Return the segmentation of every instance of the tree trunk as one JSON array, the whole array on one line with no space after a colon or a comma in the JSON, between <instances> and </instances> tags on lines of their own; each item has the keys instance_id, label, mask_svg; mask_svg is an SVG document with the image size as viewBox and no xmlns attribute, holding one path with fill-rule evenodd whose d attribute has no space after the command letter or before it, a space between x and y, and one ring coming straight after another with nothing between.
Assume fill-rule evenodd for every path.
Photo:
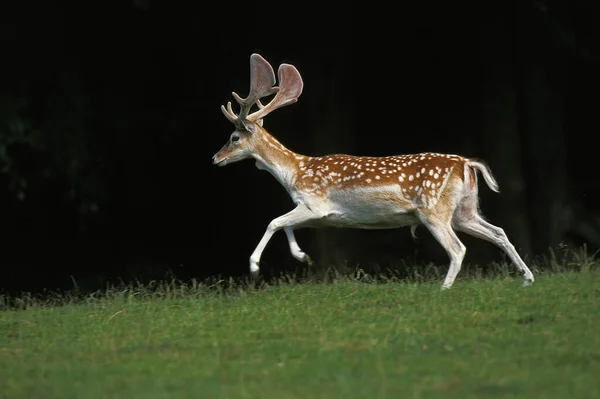
<instances>
[{"instance_id":1,"label":"tree trunk","mask_svg":"<svg viewBox=\"0 0 600 399\"><path fill-rule=\"evenodd\" d=\"M352 94L353 87L352 78L353 53L348 48L337 46L337 54L321 57L322 60L331 60L331 65L322 65L320 81L313 82L313 86L319 86L318 92L313 92L313 106L312 111L314 124L312 130L312 138L313 154L323 155L333 153L353 153L356 130L356 114L354 108L355 98ZM347 261L352 244L349 238L353 233L346 230L331 228L314 230L314 236L315 260L320 270L330 267L338 267ZM346 39L334 40L337 43L344 43L348 46L352 42ZM351 28L339 29L346 34ZM329 53L332 47L320 49Z\"/></svg>"},{"instance_id":2,"label":"tree trunk","mask_svg":"<svg viewBox=\"0 0 600 399\"><path fill-rule=\"evenodd\" d=\"M513 41L511 37L515 34L510 27L510 9L506 13L492 16L481 27L481 51L483 70L481 100L481 112L483 136L482 143L484 156L498 181L501 191L500 195L492 192L482 185L481 194L485 216L489 218L492 223L500 225L506 232L512 242L520 253L527 254L531 251L530 229L528 224L527 207L522 157L523 149L520 140L517 109L517 96L513 65L514 61Z\"/></svg>"},{"instance_id":3,"label":"tree trunk","mask_svg":"<svg viewBox=\"0 0 600 399\"><path fill-rule=\"evenodd\" d=\"M555 247L561 242L567 227L563 212L567 199L567 165L566 142L563 128L564 118L564 102L562 90L564 71L564 54L551 43L547 31L548 27L543 25L543 21L530 5L520 3L517 14L516 35L517 65L519 75L519 99L520 129L523 133L522 138L527 185L528 208L530 217L533 249L536 254L545 255L550 247Z\"/></svg>"}]
</instances>

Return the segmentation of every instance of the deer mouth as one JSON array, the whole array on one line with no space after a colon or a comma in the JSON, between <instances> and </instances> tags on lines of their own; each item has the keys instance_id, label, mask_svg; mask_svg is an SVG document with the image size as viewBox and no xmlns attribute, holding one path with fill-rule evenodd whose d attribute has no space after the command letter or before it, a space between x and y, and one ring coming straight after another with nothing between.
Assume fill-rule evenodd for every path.
<instances>
[{"instance_id":1,"label":"deer mouth","mask_svg":"<svg viewBox=\"0 0 600 399\"><path fill-rule=\"evenodd\" d=\"M220 166L224 166L228 163L225 162L229 159L226 156L225 158L219 159L213 158L213 165Z\"/></svg>"}]
</instances>

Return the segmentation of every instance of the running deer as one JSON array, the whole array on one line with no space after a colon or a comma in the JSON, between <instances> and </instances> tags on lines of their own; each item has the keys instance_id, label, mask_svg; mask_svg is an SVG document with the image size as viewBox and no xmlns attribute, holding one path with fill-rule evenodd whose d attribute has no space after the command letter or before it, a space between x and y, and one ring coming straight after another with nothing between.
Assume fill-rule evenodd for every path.
<instances>
[{"instance_id":1,"label":"running deer","mask_svg":"<svg viewBox=\"0 0 600 399\"><path fill-rule=\"evenodd\" d=\"M534 282L534 276L517 252L502 229L485 221L478 209L478 171L491 190L498 192L498 186L490 170L482 161L451 154L427 153L375 157L334 154L314 157L298 154L285 147L263 128L263 118L276 109L295 103L303 91L303 81L297 69L289 64L281 64L278 70L278 87L272 66L259 53L250 56L250 89L247 98L231 93L241 108L236 116L230 102L220 108L226 118L236 126L227 143L212 157L214 165L223 166L246 159L254 159L257 168L271 173L285 188L296 206L293 210L271 221L250 258L250 272L253 277L258 275L260 258L273 234L282 229L286 234L292 256L299 261L311 263L310 257L300 249L294 234L294 229L328 227L375 229L386 229L410 226L412 235L418 225L423 224L444 248L451 261L442 288L446 289L452 286L459 271L467 249L456 235L455 230L489 241L504 251L522 274L525 286ZM274 95L270 102L263 104L260 99Z\"/></svg>"}]
</instances>

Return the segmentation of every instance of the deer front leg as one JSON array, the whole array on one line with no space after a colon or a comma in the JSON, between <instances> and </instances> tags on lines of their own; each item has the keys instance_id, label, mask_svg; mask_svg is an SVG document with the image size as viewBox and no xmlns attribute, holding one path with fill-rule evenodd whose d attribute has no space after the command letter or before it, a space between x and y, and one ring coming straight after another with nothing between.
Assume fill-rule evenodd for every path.
<instances>
[{"instance_id":1,"label":"deer front leg","mask_svg":"<svg viewBox=\"0 0 600 399\"><path fill-rule=\"evenodd\" d=\"M297 242L295 236L294 232L292 227L285 227L284 230L286 234L288 240L290 251L293 257L297 260L301 262L305 262L310 265L312 264L312 260L306 253L302 251Z\"/></svg>"},{"instance_id":2,"label":"deer front leg","mask_svg":"<svg viewBox=\"0 0 600 399\"><path fill-rule=\"evenodd\" d=\"M300 249L296 242L292 231L294 227L298 227L307 222L316 218L316 215L308 208L304 205L300 204L294 209L286 214L276 218L270 222L262 238L252 254L250 258L250 272L253 277L257 276L259 272L259 264L261 256L263 252L274 233L285 228L292 255L297 259L301 258L305 262L308 257Z\"/></svg>"}]
</instances>

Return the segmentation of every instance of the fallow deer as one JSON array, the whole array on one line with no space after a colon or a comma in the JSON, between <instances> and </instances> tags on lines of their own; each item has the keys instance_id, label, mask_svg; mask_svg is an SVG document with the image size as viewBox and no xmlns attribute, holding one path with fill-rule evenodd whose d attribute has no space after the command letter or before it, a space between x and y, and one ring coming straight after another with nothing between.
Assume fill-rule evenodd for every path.
<instances>
[{"instance_id":1,"label":"fallow deer","mask_svg":"<svg viewBox=\"0 0 600 399\"><path fill-rule=\"evenodd\" d=\"M491 190L498 192L498 185L490 170L482 161L451 154L427 153L373 157L345 155L306 156L293 152L268 133L263 126L263 118L276 109L296 102L303 91L303 80L294 65L283 63L278 70L279 87L276 83L274 69L259 53L250 56L250 90L246 99L232 93L241 110L235 115L230 102L220 108L226 118L236 126L228 141L213 157L213 165L223 166L246 159L254 159L257 168L271 173L287 191L296 206L293 210L271 221L250 258L250 272L252 276L258 275L260 258L273 234L282 229L286 234L292 256L299 261L311 263L310 257L300 249L294 234L294 229L328 227L375 229L386 229L410 226L412 235L418 225L423 224L444 248L450 259L449 269L442 285L443 289L451 288L460 269L467 249L456 235L455 230L489 241L504 251L522 274L525 286L534 282L534 276L517 252L502 229L487 222L479 213L478 182L478 171ZM261 99L272 95L271 101L264 105Z\"/></svg>"}]
</instances>

